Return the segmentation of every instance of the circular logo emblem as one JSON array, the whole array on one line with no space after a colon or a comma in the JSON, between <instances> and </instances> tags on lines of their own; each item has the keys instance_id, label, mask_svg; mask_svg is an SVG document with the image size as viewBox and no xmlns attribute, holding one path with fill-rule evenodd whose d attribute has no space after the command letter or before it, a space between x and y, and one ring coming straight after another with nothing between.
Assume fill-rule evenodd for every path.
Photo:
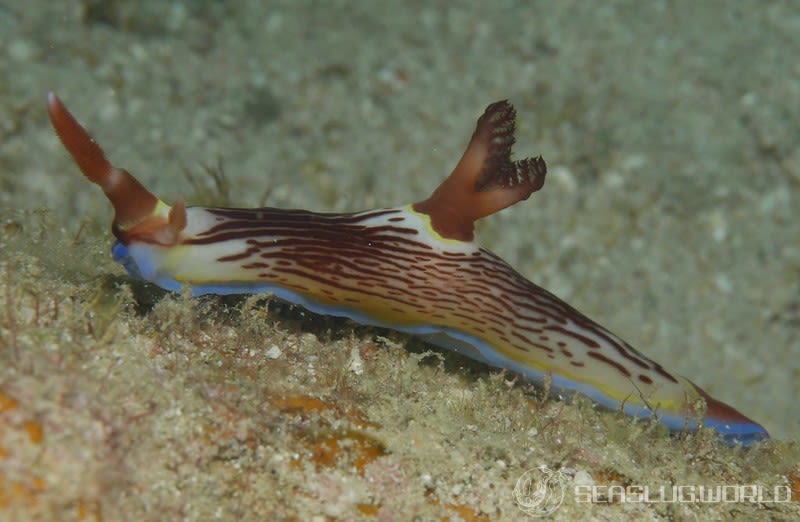
<instances>
[{"instance_id":1,"label":"circular logo emblem","mask_svg":"<svg viewBox=\"0 0 800 522\"><path fill-rule=\"evenodd\" d=\"M558 509L563 501L564 497L565 484L568 479L560 470L553 471L545 466L529 470L520 476L513 491L513 497L519 508L527 514L534 517L544 517L550 515Z\"/></svg>"}]
</instances>

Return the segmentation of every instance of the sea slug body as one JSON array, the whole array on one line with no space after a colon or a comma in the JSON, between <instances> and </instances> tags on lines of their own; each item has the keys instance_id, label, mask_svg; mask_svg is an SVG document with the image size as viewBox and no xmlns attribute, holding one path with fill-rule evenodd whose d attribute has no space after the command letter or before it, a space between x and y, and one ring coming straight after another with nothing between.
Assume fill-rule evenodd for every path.
<instances>
[{"instance_id":1,"label":"sea slug body","mask_svg":"<svg viewBox=\"0 0 800 522\"><path fill-rule=\"evenodd\" d=\"M494 366L508 369L538 383L549 376L553 389L580 392L603 406L620 409L630 416L655 417L672 431L693 431L702 426L714 429L731 444L749 444L769 437L764 428L679 375L675 375L555 296L523 277L504 261L474 242L474 222L527 198L543 186L547 169L542 157L511 161L511 148L514 143L515 111L505 100L490 105L480 118L468 147L456 167L428 199L411 205L341 214L270 208L243 209L186 207L181 200L171 206L158 199L126 171L112 166L99 146L53 93L48 100L50 120L61 140L87 178L101 187L115 208L113 257L133 276L174 292L187 288L194 294L272 293L279 298L321 314L333 315L417 335L432 343ZM702 398L706 405L704 416L697 420L695 404Z\"/></svg>"}]
</instances>

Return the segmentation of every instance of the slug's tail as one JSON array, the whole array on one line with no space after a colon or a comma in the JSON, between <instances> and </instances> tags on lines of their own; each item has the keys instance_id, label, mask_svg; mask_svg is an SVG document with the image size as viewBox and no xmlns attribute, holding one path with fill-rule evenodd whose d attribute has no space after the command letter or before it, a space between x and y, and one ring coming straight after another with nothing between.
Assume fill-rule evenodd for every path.
<instances>
[{"instance_id":1,"label":"slug's tail","mask_svg":"<svg viewBox=\"0 0 800 522\"><path fill-rule=\"evenodd\" d=\"M541 156L517 161L511 161L511 150L514 143L515 113L514 107L505 100L489 105L477 123L477 127L465 152L450 176L441 184L427 200L415 204L414 209L430 216L432 228L443 238L467 241L472 240L475 221L505 208L527 198L543 186L546 173L546 165Z\"/></svg>"},{"instance_id":2,"label":"slug's tail","mask_svg":"<svg viewBox=\"0 0 800 522\"><path fill-rule=\"evenodd\" d=\"M729 405L713 398L700 387L689 381L698 393L706 402L706 409L703 423L705 427L713 428L721 434L729 444L740 444L745 446L771 438L763 426L745 416Z\"/></svg>"},{"instance_id":3,"label":"slug's tail","mask_svg":"<svg viewBox=\"0 0 800 522\"><path fill-rule=\"evenodd\" d=\"M163 245L174 245L178 240L179 234L186 224L186 213L184 204L179 200L172 208L165 204L144 187L138 180L125 170L114 167L106 158L104 152L90 135L75 119L55 94L51 92L48 96L48 111L51 122L58 136L85 176L91 181L101 187L114 207L115 215L112 231L122 244L127 245L130 241L135 240Z\"/></svg>"}]
</instances>

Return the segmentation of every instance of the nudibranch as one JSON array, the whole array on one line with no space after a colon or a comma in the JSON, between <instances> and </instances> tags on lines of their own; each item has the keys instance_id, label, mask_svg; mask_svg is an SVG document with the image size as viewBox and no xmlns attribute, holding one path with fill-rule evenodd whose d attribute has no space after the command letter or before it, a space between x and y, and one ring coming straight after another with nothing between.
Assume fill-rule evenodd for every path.
<instances>
[{"instance_id":1,"label":"nudibranch","mask_svg":"<svg viewBox=\"0 0 800 522\"><path fill-rule=\"evenodd\" d=\"M728 405L713 398L689 380L667 370L548 291L529 281L498 257L474 242L474 221L526 199L543 186L547 166L541 157L512 161L516 111L504 100L490 105L481 117L466 150L453 171L427 200L405 206L339 214L269 208L242 209L186 207L181 200L170 206L156 197L128 172L112 166L99 146L52 92L48 98L49 115L54 129L84 175L103 190L115 209L113 258L132 276L176 292L188 289L193 295L210 294L268 293L316 313L346 317L358 322L417 335L429 342L493 366L511 370L537 383L549 378L551 389L581 393L602 405L641 418L655 417L672 431L693 431L702 426L714 429L730 443L749 444L769 437L765 429Z\"/></svg>"}]
</instances>

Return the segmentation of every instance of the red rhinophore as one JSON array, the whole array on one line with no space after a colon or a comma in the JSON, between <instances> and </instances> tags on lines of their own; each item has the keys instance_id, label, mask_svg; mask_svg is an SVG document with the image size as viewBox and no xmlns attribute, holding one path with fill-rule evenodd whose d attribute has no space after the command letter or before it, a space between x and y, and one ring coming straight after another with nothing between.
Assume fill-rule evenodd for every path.
<instances>
[{"instance_id":1,"label":"red rhinophore","mask_svg":"<svg viewBox=\"0 0 800 522\"><path fill-rule=\"evenodd\" d=\"M83 173L88 179L102 188L115 209L115 217L112 227L113 234L125 245L133 239L162 244L174 244L180 231L186 226L185 207L181 201L171 208L167 219L154 214L160 201L126 170L114 167L106 158L104 152L84 128L80 125L55 94L51 92L48 96L48 110L51 122L58 136Z\"/></svg>"}]
</instances>

